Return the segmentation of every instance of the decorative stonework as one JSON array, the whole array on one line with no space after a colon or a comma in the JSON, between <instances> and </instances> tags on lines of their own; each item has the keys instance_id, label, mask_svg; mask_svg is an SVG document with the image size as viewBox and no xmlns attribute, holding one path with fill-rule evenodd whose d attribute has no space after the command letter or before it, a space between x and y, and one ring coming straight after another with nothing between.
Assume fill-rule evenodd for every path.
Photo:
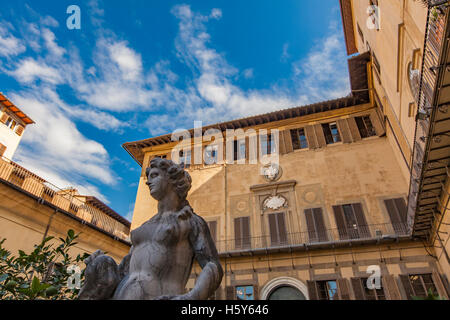
<instances>
[{"instance_id":1,"label":"decorative stonework","mask_svg":"<svg viewBox=\"0 0 450 320\"><path fill-rule=\"evenodd\" d=\"M286 199L282 196L277 195L275 196L271 196L265 199L263 203L263 208L264 210L268 209L277 210L282 207L288 207L288 203Z\"/></svg>"},{"instance_id":2,"label":"decorative stonework","mask_svg":"<svg viewBox=\"0 0 450 320\"><path fill-rule=\"evenodd\" d=\"M262 174L266 181L270 182L274 182L281 178L282 172L282 170L280 166L278 164L274 163L271 163L266 165L260 170L262 170Z\"/></svg>"}]
</instances>

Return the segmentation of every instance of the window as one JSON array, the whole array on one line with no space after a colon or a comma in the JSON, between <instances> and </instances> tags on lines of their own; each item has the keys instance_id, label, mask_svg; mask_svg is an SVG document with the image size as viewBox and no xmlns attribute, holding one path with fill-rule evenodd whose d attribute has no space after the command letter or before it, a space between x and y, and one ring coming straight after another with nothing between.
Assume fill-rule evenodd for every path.
<instances>
[{"instance_id":1,"label":"window","mask_svg":"<svg viewBox=\"0 0 450 320\"><path fill-rule=\"evenodd\" d=\"M360 38L361 36L362 43L364 46L364 35L359 25L360 24L357 24L357 28Z\"/></svg>"},{"instance_id":2,"label":"window","mask_svg":"<svg viewBox=\"0 0 450 320\"><path fill-rule=\"evenodd\" d=\"M427 297L429 290L435 295L439 294L438 293L431 274L411 274L409 275L400 275L401 280L409 299L413 297Z\"/></svg>"},{"instance_id":3,"label":"window","mask_svg":"<svg viewBox=\"0 0 450 320\"><path fill-rule=\"evenodd\" d=\"M254 287L252 286L237 286L236 289L236 300L254 300Z\"/></svg>"},{"instance_id":4,"label":"window","mask_svg":"<svg viewBox=\"0 0 450 320\"><path fill-rule=\"evenodd\" d=\"M313 209L307 209L304 211L308 230L309 241L310 243L317 242L321 242L328 241L327 230L326 232L323 216L322 208L315 208Z\"/></svg>"},{"instance_id":5,"label":"window","mask_svg":"<svg viewBox=\"0 0 450 320\"><path fill-rule=\"evenodd\" d=\"M340 239L343 240L365 238L370 238L370 232L360 203L355 203L353 204L347 204L343 205L333 206L333 209Z\"/></svg>"},{"instance_id":6,"label":"window","mask_svg":"<svg viewBox=\"0 0 450 320\"><path fill-rule=\"evenodd\" d=\"M167 155L165 154L163 155L157 155L153 158L156 158L167 159ZM181 154L180 152L180 158L181 156L182 152Z\"/></svg>"},{"instance_id":7,"label":"window","mask_svg":"<svg viewBox=\"0 0 450 320\"><path fill-rule=\"evenodd\" d=\"M268 300L306 300L305 296L304 295L301 291L296 288L289 286L285 285L287 286L280 286L271 292L268 298Z\"/></svg>"},{"instance_id":8,"label":"window","mask_svg":"<svg viewBox=\"0 0 450 320\"><path fill-rule=\"evenodd\" d=\"M416 106L415 103L411 102L410 104L409 102L408 111L408 117L414 117L415 115Z\"/></svg>"},{"instance_id":9,"label":"window","mask_svg":"<svg viewBox=\"0 0 450 320\"><path fill-rule=\"evenodd\" d=\"M333 123L322 124L322 126L326 141L327 144L331 144L336 143L341 141L341 140L338 128L336 122L331 122Z\"/></svg>"},{"instance_id":10,"label":"window","mask_svg":"<svg viewBox=\"0 0 450 320\"><path fill-rule=\"evenodd\" d=\"M9 127L10 129L14 130L15 126L16 128L17 122L13 120L10 124Z\"/></svg>"},{"instance_id":11,"label":"window","mask_svg":"<svg viewBox=\"0 0 450 320\"><path fill-rule=\"evenodd\" d=\"M383 287L370 289L368 288L367 283L368 278L352 278L352 284L354 293L357 300L386 300L386 298Z\"/></svg>"},{"instance_id":12,"label":"window","mask_svg":"<svg viewBox=\"0 0 450 320\"><path fill-rule=\"evenodd\" d=\"M246 150L245 139L240 139L242 140L234 140L233 149L234 155L233 160L235 161L242 160L246 158Z\"/></svg>"},{"instance_id":13,"label":"window","mask_svg":"<svg viewBox=\"0 0 450 320\"><path fill-rule=\"evenodd\" d=\"M396 198L394 199L388 199L384 200L385 205L388 213L394 230L396 234L402 235L406 234L407 213L407 209L405 201L403 198Z\"/></svg>"},{"instance_id":14,"label":"window","mask_svg":"<svg viewBox=\"0 0 450 320\"><path fill-rule=\"evenodd\" d=\"M270 232L271 245L273 246L284 245L288 243L286 225L284 212L280 212L282 213L273 213L268 215L269 228Z\"/></svg>"},{"instance_id":15,"label":"window","mask_svg":"<svg viewBox=\"0 0 450 320\"><path fill-rule=\"evenodd\" d=\"M294 150L303 149L307 149L308 147L308 142L306 137L304 128L300 128L298 129L294 129L290 130L293 148Z\"/></svg>"},{"instance_id":16,"label":"window","mask_svg":"<svg viewBox=\"0 0 450 320\"><path fill-rule=\"evenodd\" d=\"M5 123L6 126L9 127L10 127L10 126L12 122L13 121L11 117L8 117Z\"/></svg>"},{"instance_id":17,"label":"window","mask_svg":"<svg viewBox=\"0 0 450 320\"><path fill-rule=\"evenodd\" d=\"M272 137L269 133L268 135L261 135L260 137L260 141L261 155L265 155L274 154L276 150L275 149L275 141L273 141Z\"/></svg>"},{"instance_id":18,"label":"window","mask_svg":"<svg viewBox=\"0 0 450 320\"><path fill-rule=\"evenodd\" d=\"M179 164L184 168L189 168L191 164L191 150L187 150L185 153L182 149L179 153Z\"/></svg>"},{"instance_id":19,"label":"window","mask_svg":"<svg viewBox=\"0 0 450 320\"><path fill-rule=\"evenodd\" d=\"M208 222L207 222L210 233L213 240L215 243L217 240L217 221L210 221Z\"/></svg>"},{"instance_id":20,"label":"window","mask_svg":"<svg viewBox=\"0 0 450 320\"><path fill-rule=\"evenodd\" d=\"M339 300L338 290L337 286L337 282L334 280L330 281L316 281L319 300Z\"/></svg>"},{"instance_id":21,"label":"window","mask_svg":"<svg viewBox=\"0 0 450 320\"><path fill-rule=\"evenodd\" d=\"M6 151L7 147L4 145L0 143L0 157L2 157Z\"/></svg>"},{"instance_id":22,"label":"window","mask_svg":"<svg viewBox=\"0 0 450 320\"><path fill-rule=\"evenodd\" d=\"M205 146L204 157L204 163L207 165L216 164L218 161L218 145L210 145L206 147Z\"/></svg>"},{"instance_id":23,"label":"window","mask_svg":"<svg viewBox=\"0 0 450 320\"><path fill-rule=\"evenodd\" d=\"M381 74L381 68L378 60L374 52L372 52L373 62L374 65L377 72L378 72L378 76L382 75Z\"/></svg>"},{"instance_id":24,"label":"window","mask_svg":"<svg viewBox=\"0 0 450 320\"><path fill-rule=\"evenodd\" d=\"M356 117L355 116L355 120L358 127L359 132L361 136L361 138L365 138L373 136L376 136L376 132L374 128L370 119L370 116L366 115L368 116Z\"/></svg>"},{"instance_id":25,"label":"window","mask_svg":"<svg viewBox=\"0 0 450 320\"><path fill-rule=\"evenodd\" d=\"M251 244L250 233L250 228L249 217L240 217L234 219L235 241L235 248L238 249L242 249L249 248Z\"/></svg>"}]
</instances>

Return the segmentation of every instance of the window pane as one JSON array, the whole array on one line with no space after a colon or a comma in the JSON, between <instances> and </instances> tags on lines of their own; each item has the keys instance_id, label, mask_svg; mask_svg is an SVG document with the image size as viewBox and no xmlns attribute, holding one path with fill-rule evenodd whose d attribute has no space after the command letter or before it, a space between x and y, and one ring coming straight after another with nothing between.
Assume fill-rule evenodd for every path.
<instances>
[{"instance_id":1,"label":"window pane","mask_svg":"<svg viewBox=\"0 0 450 320\"><path fill-rule=\"evenodd\" d=\"M331 144L334 143L334 142L331 130L329 124L322 124L322 127L326 141L327 144Z\"/></svg>"},{"instance_id":2,"label":"window pane","mask_svg":"<svg viewBox=\"0 0 450 320\"><path fill-rule=\"evenodd\" d=\"M243 141L239 141L239 160L247 158L246 157L246 147L245 140L241 140Z\"/></svg>"},{"instance_id":3,"label":"window pane","mask_svg":"<svg viewBox=\"0 0 450 320\"><path fill-rule=\"evenodd\" d=\"M304 149L308 148L308 144L305 133L305 132L303 128L298 130L299 132L300 148L303 149Z\"/></svg>"},{"instance_id":4,"label":"window pane","mask_svg":"<svg viewBox=\"0 0 450 320\"><path fill-rule=\"evenodd\" d=\"M254 291L253 286L239 286L237 287L236 288L236 299L239 300L254 300Z\"/></svg>"},{"instance_id":5,"label":"window pane","mask_svg":"<svg viewBox=\"0 0 450 320\"><path fill-rule=\"evenodd\" d=\"M340 135L338 130L337 125L336 123L332 123L330 124L330 128L333 138L334 143L342 141L341 140Z\"/></svg>"},{"instance_id":6,"label":"window pane","mask_svg":"<svg viewBox=\"0 0 450 320\"><path fill-rule=\"evenodd\" d=\"M360 117L356 117L355 119L359 132L361 136L361 138L367 138L369 136L365 125L363 119Z\"/></svg>"},{"instance_id":7,"label":"window pane","mask_svg":"<svg viewBox=\"0 0 450 320\"><path fill-rule=\"evenodd\" d=\"M336 281L327 281L328 294L329 300L338 300L339 298L338 299L337 285Z\"/></svg>"}]
</instances>

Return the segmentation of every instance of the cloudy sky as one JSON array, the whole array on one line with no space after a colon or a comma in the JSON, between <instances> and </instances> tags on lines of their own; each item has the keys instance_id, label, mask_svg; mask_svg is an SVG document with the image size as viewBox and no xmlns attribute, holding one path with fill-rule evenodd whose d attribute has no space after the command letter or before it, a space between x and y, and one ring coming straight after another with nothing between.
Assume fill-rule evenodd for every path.
<instances>
[{"instance_id":1,"label":"cloudy sky","mask_svg":"<svg viewBox=\"0 0 450 320\"><path fill-rule=\"evenodd\" d=\"M83 1L49 0L29 1L16 0L3 3L0 13L0 90L37 123L27 128L14 160L62 188L75 186L83 193L97 196L130 220L136 193L140 168L122 147L122 143L169 133L178 128L192 128L195 120L209 124L345 96L349 93L347 62L338 0L307 1L299 0L193 1L189 2L149 0L105 1L97 0ZM67 6L77 4L81 10L81 30L67 29Z\"/></svg>"}]
</instances>

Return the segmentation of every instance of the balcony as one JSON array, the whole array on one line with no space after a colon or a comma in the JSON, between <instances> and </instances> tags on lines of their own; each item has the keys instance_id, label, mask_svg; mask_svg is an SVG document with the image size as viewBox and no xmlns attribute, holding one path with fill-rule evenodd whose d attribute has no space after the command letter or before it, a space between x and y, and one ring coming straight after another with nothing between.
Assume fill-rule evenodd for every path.
<instances>
[{"instance_id":1,"label":"balcony","mask_svg":"<svg viewBox=\"0 0 450 320\"><path fill-rule=\"evenodd\" d=\"M440 213L449 206L449 198L446 190L448 182L448 167L450 163L450 78L449 15L448 1L434 0L429 1L427 24L424 43L424 50L417 105L416 125L408 201L408 229L415 236L431 240L434 225L439 225L444 215Z\"/></svg>"},{"instance_id":2,"label":"balcony","mask_svg":"<svg viewBox=\"0 0 450 320\"><path fill-rule=\"evenodd\" d=\"M62 190L33 173L10 160L0 156L0 181L7 183L37 199L40 203L49 205L58 208L62 212L69 216L105 233L114 238L129 243L130 223L125 219L94 197L79 196L75 189L70 189Z\"/></svg>"},{"instance_id":3,"label":"balcony","mask_svg":"<svg viewBox=\"0 0 450 320\"><path fill-rule=\"evenodd\" d=\"M382 224L374 224L356 228L347 228L346 230L330 229L320 233L314 232L305 232L289 233L280 237L262 236L253 237L242 239L235 239L216 241L216 246L220 256L224 257L229 256L236 256L297 251L307 250L317 248L326 248L343 247L361 244L377 243L398 241L402 239L411 239L407 232L407 227L406 223L399 223L395 224L387 223Z\"/></svg>"}]
</instances>

